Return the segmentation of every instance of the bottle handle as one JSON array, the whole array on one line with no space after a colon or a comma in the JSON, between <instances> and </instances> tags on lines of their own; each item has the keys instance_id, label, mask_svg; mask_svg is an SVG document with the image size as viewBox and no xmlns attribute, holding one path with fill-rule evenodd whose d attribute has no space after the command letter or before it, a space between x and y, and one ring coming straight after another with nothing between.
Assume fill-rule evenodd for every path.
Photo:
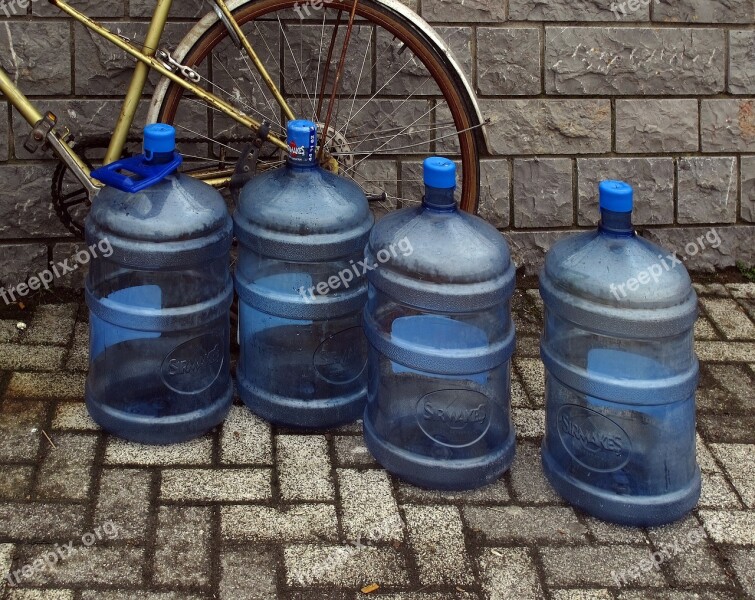
<instances>
[{"instance_id":1,"label":"bottle handle","mask_svg":"<svg viewBox=\"0 0 755 600\"><path fill-rule=\"evenodd\" d=\"M159 182L179 168L183 161L181 154L175 152L172 160L167 163L153 164L149 163L144 155L139 155L114 162L92 171L91 177L100 181L106 185L128 193L135 193L152 186ZM130 173L134 175L123 174L119 171Z\"/></svg>"}]
</instances>

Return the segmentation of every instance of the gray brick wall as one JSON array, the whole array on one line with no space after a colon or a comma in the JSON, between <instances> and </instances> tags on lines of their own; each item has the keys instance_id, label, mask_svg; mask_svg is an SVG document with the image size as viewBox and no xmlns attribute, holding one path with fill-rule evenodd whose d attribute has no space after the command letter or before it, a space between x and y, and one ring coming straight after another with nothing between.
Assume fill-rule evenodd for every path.
<instances>
[{"instance_id":1,"label":"gray brick wall","mask_svg":"<svg viewBox=\"0 0 755 600\"><path fill-rule=\"evenodd\" d=\"M536 272L549 245L571 231L595 225L597 219L596 184L604 177L629 179L638 191L636 222L643 234L678 249L712 226L719 232L723 243L692 258L687 266L702 270L733 266L736 260L755 263L755 4L749 0L419 0L410 3L449 41L476 90L489 125L490 156L484 159L480 214L508 234L517 262ZM63 118L76 134L107 134L115 119L132 62L40 0L32 1L25 13L6 17L2 8L11 2L0 5L0 64L20 81L24 91ZM0 178L0 284L15 284L49 260L60 260L76 248L50 208L49 189L54 162L27 153L21 146L29 127L0 100ZM72 0L73 4L130 36L143 36L154 0ZM176 0L165 38L174 45L210 5L199 0ZM417 86L416 73L392 81L390 91L399 95ZM372 164L379 173L416 173L411 164ZM58 285L81 285L81 276L59 280ZM385 77L383 63L374 72L377 84ZM146 102L141 106L137 126L144 122Z\"/></svg>"}]
</instances>

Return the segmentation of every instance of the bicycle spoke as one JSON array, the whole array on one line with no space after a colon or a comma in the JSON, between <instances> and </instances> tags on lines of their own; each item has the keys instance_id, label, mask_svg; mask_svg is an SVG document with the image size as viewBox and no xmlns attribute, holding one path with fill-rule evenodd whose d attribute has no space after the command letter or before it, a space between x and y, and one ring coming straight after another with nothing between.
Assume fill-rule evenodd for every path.
<instances>
[{"instance_id":1,"label":"bicycle spoke","mask_svg":"<svg viewBox=\"0 0 755 600\"><path fill-rule=\"evenodd\" d=\"M284 40L295 63L303 88L307 95L307 97L311 104L314 110L314 102L311 98L308 91L302 72L298 63L296 63L296 57L293 52L287 35L286 34L285 27L281 21L279 14L277 18L280 25L281 31L283 34Z\"/></svg>"},{"instance_id":2,"label":"bicycle spoke","mask_svg":"<svg viewBox=\"0 0 755 600\"><path fill-rule=\"evenodd\" d=\"M370 30L370 35L366 47L358 79L354 91L348 117L342 133L346 137L348 130L348 128L354 108L356 99L364 71L364 69L371 46L374 30L372 27Z\"/></svg>"},{"instance_id":3,"label":"bicycle spoke","mask_svg":"<svg viewBox=\"0 0 755 600\"><path fill-rule=\"evenodd\" d=\"M317 90L319 86L319 79L321 67L322 53L325 30L326 17L327 13L324 9L323 12L323 16L318 55L317 71L315 81L314 89ZM319 118L315 110L312 114L312 120L316 122Z\"/></svg>"}]
</instances>

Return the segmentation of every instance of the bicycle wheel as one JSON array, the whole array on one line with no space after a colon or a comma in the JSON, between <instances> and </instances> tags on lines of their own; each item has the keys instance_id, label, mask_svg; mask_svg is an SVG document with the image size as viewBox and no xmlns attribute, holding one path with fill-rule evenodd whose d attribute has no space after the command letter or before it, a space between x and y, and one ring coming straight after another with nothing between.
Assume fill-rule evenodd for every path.
<instances>
[{"instance_id":1,"label":"bicycle wheel","mask_svg":"<svg viewBox=\"0 0 755 600\"><path fill-rule=\"evenodd\" d=\"M457 192L462 208L474 213L479 199L479 156L484 144L481 120L470 90L445 49L438 44L429 28L418 16L377 0L362 0L358 3L340 87L334 101L326 146L328 158L338 163L338 172L355 180L379 206L378 213L418 202L421 197L421 159L430 154L441 154L458 160L461 184ZM234 16L297 118L312 118L323 130L353 1L333 0L306 5L296 0L251 0L234 9ZM285 114L240 46L236 44L222 20L206 17L194 30L175 58L200 73L203 86L258 120L267 120L275 132L285 138ZM179 148L187 158L186 167L205 178L228 173L244 144L253 139L253 133L232 122L226 115L206 105L174 83L166 81L155 91L150 118L175 125L179 133ZM440 29L451 48L468 52L472 40L463 28ZM279 151L270 145L261 168L276 166L283 161Z\"/></svg>"}]
</instances>

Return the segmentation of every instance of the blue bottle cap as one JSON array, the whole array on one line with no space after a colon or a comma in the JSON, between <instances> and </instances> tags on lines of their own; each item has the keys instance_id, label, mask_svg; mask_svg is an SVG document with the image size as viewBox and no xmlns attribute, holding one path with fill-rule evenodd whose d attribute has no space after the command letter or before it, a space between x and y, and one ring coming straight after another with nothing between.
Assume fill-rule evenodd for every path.
<instances>
[{"instance_id":1,"label":"blue bottle cap","mask_svg":"<svg viewBox=\"0 0 755 600\"><path fill-rule=\"evenodd\" d=\"M426 186L441 189L454 189L456 186L456 166L454 162L446 158L440 157L429 157L424 162L424 182Z\"/></svg>"},{"instance_id":2,"label":"blue bottle cap","mask_svg":"<svg viewBox=\"0 0 755 600\"><path fill-rule=\"evenodd\" d=\"M601 181L599 188L599 203L601 209L617 212L632 212L633 208L633 188L625 182L612 180Z\"/></svg>"},{"instance_id":3,"label":"blue bottle cap","mask_svg":"<svg viewBox=\"0 0 755 600\"><path fill-rule=\"evenodd\" d=\"M176 147L176 131L174 127L170 125L161 123L147 125L144 129L144 137L143 141L144 153L148 159L155 153L170 153L175 151Z\"/></svg>"},{"instance_id":4,"label":"blue bottle cap","mask_svg":"<svg viewBox=\"0 0 755 600\"><path fill-rule=\"evenodd\" d=\"M287 141L289 148L289 158L295 162L306 163L314 161L317 144L317 129L314 122L307 120L294 120L287 123Z\"/></svg>"}]
</instances>

